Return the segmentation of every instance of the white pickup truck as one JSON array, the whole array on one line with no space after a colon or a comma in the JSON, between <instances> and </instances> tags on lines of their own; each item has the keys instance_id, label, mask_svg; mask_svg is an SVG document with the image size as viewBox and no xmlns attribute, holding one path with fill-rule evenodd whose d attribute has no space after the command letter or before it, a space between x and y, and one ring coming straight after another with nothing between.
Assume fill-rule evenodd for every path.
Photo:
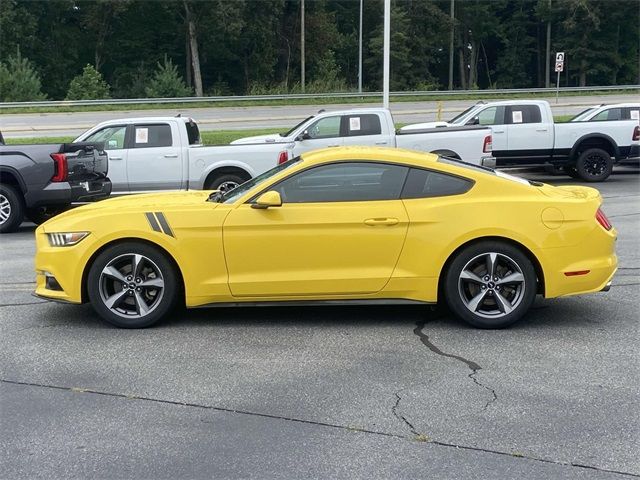
<instances>
[{"instance_id":1,"label":"white pickup truck","mask_svg":"<svg viewBox=\"0 0 640 480\"><path fill-rule=\"evenodd\" d=\"M109 156L109 172L114 194L195 189L228 190L288 159L310 150L334 146L351 145L376 145L406 148L431 152L462 159L475 164L492 165L491 146L491 133L488 127L475 126L450 129L430 129L408 132L396 136L390 111L378 108L325 113L309 118L286 134L254 137L233 142L229 145L202 146L197 124L192 119L184 117L153 117L112 120L101 123L79 136L74 142L102 141Z\"/></svg>"},{"instance_id":2,"label":"white pickup truck","mask_svg":"<svg viewBox=\"0 0 640 480\"><path fill-rule=\"evenodd\" d=\"M505 167L539 165L549 165L555 168L562 168L568 175L592 182L605 180L611 173L614 162L618 162L637 157L640 140L640 127L637 119L609 120L580 122L554 123L551 108L547 101L515 100L476 104L448 122L433 122L410 125L400 130L408 132L423 128L442 127L450 128L465 125L482 125L491 127L493 136L493 151L497 167Z\"/></svg>"},{"instance_id":3,"label":"white pickup truck","mask_svg":"<svg viewBox=\"0 0 640 480\"><path fill-rule=\"evenodd\" d=\"M352 145L394 147L430 152L466 161L475 164L493 166L493 159L491 151L491 137L489 127L469 126L462 126L445 131L430 127L396 131L391 113L387 108L367 108L354 110L336 111L321 111L317 114L309 117L284 133L246 137L230 142L235 145L245 144L284 142L292 144L291 155L298 155L306 151L327 147L348 146Z\"/></svg>"}]
</instances>

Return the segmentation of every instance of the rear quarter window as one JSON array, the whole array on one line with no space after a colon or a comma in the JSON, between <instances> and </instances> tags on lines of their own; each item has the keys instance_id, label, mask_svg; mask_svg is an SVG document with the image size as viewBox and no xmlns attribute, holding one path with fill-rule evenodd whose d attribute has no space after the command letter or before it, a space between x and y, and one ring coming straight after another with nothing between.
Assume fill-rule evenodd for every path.
<instances>
[{"instance_id":1,"label":"rear quarter window","mask_svg":"<svg viewBox=\"0 0 640 480\"><path fill-rule=\"evenodd\" d=\"M424 198L464 194L470 190L474 182L468 179L444 173L427 170L412 168L409 173L400 198L407 199Z\"/></svg>"}]
</instances>

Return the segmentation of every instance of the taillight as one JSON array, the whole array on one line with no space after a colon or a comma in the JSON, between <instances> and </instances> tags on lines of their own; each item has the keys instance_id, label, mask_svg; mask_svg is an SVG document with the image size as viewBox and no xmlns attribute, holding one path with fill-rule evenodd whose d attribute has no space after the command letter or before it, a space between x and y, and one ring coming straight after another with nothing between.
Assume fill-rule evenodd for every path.
<instances>
[{"instance_id":1,"label":"taillight","mask_svg":"<svg viewBox=\"0 0 640 480\"><path fill-rule=\"evenodd\" d=\"M50 181L55 182L61 182L66 180L68 176L68 166L66 156L64 153L55 153L50 155L54 162L54 174Z\"/></svg>"},{"instance_id":2,"label":"taillight","mask_svg":"<svg viewBox=\"0 0 640 480\"><path fill-rule=\"evenodd\" d=\"M280 152L278 158L278 162L277 160L278 165L285 163L287 160L288 162L288 151L285 150Z\"/></svg>"},{"instance_id":3,"label":"taillight","mask_svg":"<svg viewBox=\"0 0 640 480\"><path fill-rule=\"evenodd\" d=\"M639 141L640 139L640 126L635 126L632 138L632 141Z\"/></svg>"},{"instance_id":4,"label":"taillight","mask_svg":"<svg viewBox=\"0 0 640 480\"><path fill-rule=\"evenodd\" d=\"M492 152L492 137L491 135L487 135L484 139L483 147L483 151L484 153L488 153Z\"/></svg>"},{"instance_id":5,"label":"taillight","mask_svg":"<svg viewBox=\"0 0 640 480\"><path fill-rule=\"evenodd\" d=\"M598 222L604 229L608 231L612 229L612 225L604 213L599 207L596 213L596 219Z\"/></svg>"}]
</instances>

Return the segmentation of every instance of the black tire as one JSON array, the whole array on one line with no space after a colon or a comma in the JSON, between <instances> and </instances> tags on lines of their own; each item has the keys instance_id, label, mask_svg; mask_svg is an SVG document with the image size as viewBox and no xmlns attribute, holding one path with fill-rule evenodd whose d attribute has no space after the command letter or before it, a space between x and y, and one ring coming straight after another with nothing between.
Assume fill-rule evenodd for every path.
<instances>
[{"instance_id":1,"label":"black tire","mask_svg":"<svg viewBox=\"0 0 640 480\"><path fill-rule=\"evenodd\" d=\"M610 155L604 150L597 148L590 148L580 154L576 163L576 168L579 178L588 182L598 182L606 180L611 174L613 167L613 161Z\"/></svg>"},{"instance_id":2,"label":"black tire","mask_svg":"<svg viewBox=\"0 0 640 480\"><path fill-rule=\"evenodd\" d=\"M87 293L93 308L106 322L121 328L143 328L153 325L165 317L173 309L179 294L179 286L178 275L173 265L163 252L151 246L135 242L126 242L109 247L98 256L91 265L87 278ZM107 267L111 267L108 274L104 274ZM115 273L120 275L121 280L116 279ZM132 272L137 263L136 273Z\"/></svg>"},{"instance_id":3,"label":"black tire","mask_svg":"<svg viewBox=\"0 0 640 480\"><path fill-rule=\"evenodd\" d=\"M534 301L537 291L537 285L535 269L528 257L519 249L509 244L496 241L484 241L469 246L457 254L448 267L445 278L444 293L448 305L454 315L475 327L489 329L504 328L511 325L523 317ZM487 275L490 263L494 265L493 275Z\"/></svg>"},{"instance_id":4,"label":"black tire","mask_svg":"<svg viewBox=\"0 0 640 480\"><path fill-rule=\"evenodd\" d=\"M205 190L219 190L223 193L225 193L247 181L247 179L239 175L235 174L223 174L216 176L207 182L205 186Z\"/></svg>"},{"instance_id":5,"label":"black tire","mask_svg":"<svg viewBox=\"0 0 640 480\"><path fill-rule=\"evenodd\" d=\"M65 211L68 207L64 206L62 207L41 207L31 208L26 210L26 215L29 220L35 224L39 225L59 214Z\"/></svg>"},{"instance_id":6,"label":"black tire","mask_svg":"<svg viewBox=\"0 0 640 480\"><path fill-rule=\"evenodd\" d=\"M24 220L24 210L25 210L23 197L17 188L11 185L5 184L0 184L0 234L5 233L15 232Z\"/></svg>"},{"instance_id":7,"label":"black tire","mask_svg":"<svg viewBox=\"0 0 640 480\"><path fill-rule=\"evenodd\" d=\"M563 167L563 169L564 173L571 177L575 179L579 178L579 175L577 170L575 166L571 165L567 165Z\"/></svg>"}]
</instances>

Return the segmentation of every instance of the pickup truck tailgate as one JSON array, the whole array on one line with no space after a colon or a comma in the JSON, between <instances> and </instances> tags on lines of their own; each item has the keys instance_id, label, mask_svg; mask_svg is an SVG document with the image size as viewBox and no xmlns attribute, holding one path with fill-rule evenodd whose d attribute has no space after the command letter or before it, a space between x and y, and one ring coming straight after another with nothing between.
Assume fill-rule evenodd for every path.
<instances>
[{"instance_id":1,"label":"pickup truck tailgate","mask_svg":"<svg viewBox=\"0 0 640 480\"><path fill-rule=\"evenodd\" d=\"M76 182L91 181L97 179L106 178L108 171L108 157L106 152L102 149L102 145L94 143L78 143L76 144L63 144L59 153L65 155L68 172L67 180L70 182Z\"/></svg>"}]
</instances>

